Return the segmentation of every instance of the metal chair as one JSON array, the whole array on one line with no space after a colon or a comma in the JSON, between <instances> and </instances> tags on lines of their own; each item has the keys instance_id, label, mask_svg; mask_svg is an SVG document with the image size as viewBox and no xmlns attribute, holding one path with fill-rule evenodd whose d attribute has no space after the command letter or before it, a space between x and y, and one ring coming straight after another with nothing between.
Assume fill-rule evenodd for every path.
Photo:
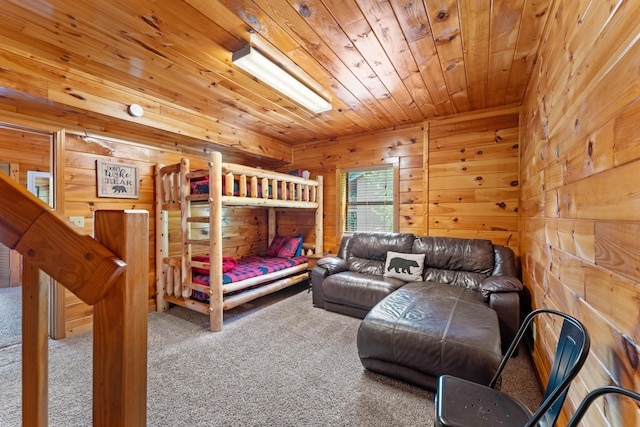
<instances>
[{"instance_id":1,"label":"metal chair","mask_svg":"<svg viewBox=\"0 0 640 427\"><path fill-rule=\"evenodd\" d=\"M566 427L573 427L577 426L586 412L592 402L597 398L605 394L614 393L621 394L634 399L640 402L640 393L616 386L604 386L597 388L588 393L578 407L568 423Z\"/></svg>"},{"instance_id":2,"label":"metal chair","mask_svg":"<svg viewBox=\"0 0 640 427\"><path fill-rule=\"evenodd\" d=\"M532 312L525 318L514 339L507 350L490 384L486 386L448 375L443 375L439 378L435 402L436 415L434 425L438 427L465 426L474 427L504 425L509 426L554 426L557 419L571 382L583 365L589 353L590 339L588 332L578 320L564 313L549 309L540 309ZM496 386L504 368L534 319L542 315L560 316L563 321L551 370L540 407L534 413L516 398L498 390Z\"/></svg>"}]
</instances>

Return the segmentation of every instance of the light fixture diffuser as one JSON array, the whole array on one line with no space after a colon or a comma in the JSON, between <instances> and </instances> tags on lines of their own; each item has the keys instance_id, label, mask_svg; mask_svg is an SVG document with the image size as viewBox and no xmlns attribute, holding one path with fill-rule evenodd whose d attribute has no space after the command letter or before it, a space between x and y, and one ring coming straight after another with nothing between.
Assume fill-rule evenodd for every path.
<instances>
[{"instance_id":1,"label":"light fixture diffuser","mask_svg":"<svg viewBox=\"0 0 640 427\"><path fill-rule=\"evenodd\" d=\"M331 110L331 103L309 88L279 66L248 45L232 54L232 59L233 63L262 81L315 113L319 113Z\"/></svg>"}]
</instances>

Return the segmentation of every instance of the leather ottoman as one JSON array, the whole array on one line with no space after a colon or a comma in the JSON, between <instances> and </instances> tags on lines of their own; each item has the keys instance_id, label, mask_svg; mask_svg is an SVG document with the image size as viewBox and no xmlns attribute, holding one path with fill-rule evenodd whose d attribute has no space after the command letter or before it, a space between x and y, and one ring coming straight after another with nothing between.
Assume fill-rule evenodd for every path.
<instances>
[{"instance_id":1,"label":"leather ottoman","mask_svg":"<svg viewBox=\"0 0 640 427\"><path fill-rule=\"evenodd\" d=\"M484 301L480 293L464 288L428 282L413 282L407 284L385 298L372 308L360 325L357 337L357 344L360 360L365 368L409 383L436 391L438 377L444 373L486 385L490 382L501 360L501 342L497 314Z\"/></svg>"}]
</instances>

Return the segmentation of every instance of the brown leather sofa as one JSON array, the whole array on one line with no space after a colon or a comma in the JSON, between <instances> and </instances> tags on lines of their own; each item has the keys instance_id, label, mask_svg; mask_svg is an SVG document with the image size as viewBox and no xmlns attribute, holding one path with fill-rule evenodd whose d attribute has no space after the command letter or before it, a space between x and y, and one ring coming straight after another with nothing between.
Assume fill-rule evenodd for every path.
<instances>
[{"instance_id":1,"label":"brown leather sofa","mask_svg":"<svg viewBox=\"0 0 640 427\"><path fill-rule=\"evenodd\" d=\"M313 304L328 310L364 319L358 333L358 352L365 368L434 390L439 375L446 373L487 384L498 366L502 351L507 348L519 327L521 282L516 276L515 256L510 249L487 240L423 236L406 233L380 233L362 232L343 237L337 256L321 258L312 271ZM385 262L389 251L406 254L425 254L423 270L419 280L409 281L386 276Z\"/></svg>"}]
</instances>

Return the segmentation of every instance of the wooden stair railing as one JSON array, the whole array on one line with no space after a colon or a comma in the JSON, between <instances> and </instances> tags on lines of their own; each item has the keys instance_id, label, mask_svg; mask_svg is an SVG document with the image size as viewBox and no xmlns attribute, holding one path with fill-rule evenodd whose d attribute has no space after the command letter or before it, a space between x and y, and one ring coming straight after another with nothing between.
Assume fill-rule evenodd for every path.
<instances>
[{"instance_id":1,"label":"wooden stair railing","mask_svg":"<svg viewBox=\"0 0 640 427\"><path fill-rule=\"evenodd\" d=\"M94 229L96 238L80 233L67 221L25 189L0 173L0 242L23 255L22 327L23 353L22 386L23 426L47 426L47 383L48 349L47 312L48 286L40 283L38 269L42 270L76 295L84 302L94 306L93 335L93 424L97 426L146 425L148 259L148 213L144 211L99 211L95 213Z\"/></svg>"}]
</instances>

